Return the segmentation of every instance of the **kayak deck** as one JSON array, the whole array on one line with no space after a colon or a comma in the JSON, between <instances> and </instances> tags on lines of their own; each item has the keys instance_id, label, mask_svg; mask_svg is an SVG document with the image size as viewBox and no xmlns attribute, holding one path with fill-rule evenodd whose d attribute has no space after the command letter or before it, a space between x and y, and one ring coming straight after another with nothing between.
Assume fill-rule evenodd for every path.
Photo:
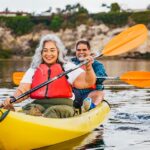
<instances>
[{"instance_id":1,"label":"kayak deck","mask_svg":"<svg viewBox=\"0 0 150 150\"><path fill-rule=\"evenodd\" d=\"M21 113L15 112L10 112L4 120L0 122L0 132L1 130L0 139L0 149L2 146L2 149L11 150L16 149L14 150L20 149L24 150L37 148L46 146L51 145L69 140L78 137L87 133L91 131L95 128L97 127L103 122L110 110L110 108L107 102L103 101L102 103L95 108L87 112L75 117L59 119L60 118L45 118L37 116L32 116ZM2 111L7 111L3 109Z\"/></svg>"}]
</instances>

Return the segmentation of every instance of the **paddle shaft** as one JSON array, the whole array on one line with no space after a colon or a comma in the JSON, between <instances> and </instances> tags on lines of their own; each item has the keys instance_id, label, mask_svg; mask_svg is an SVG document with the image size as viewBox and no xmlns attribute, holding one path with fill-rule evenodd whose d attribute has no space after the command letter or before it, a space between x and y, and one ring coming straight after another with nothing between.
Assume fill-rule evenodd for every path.
<instances>
[{"instance_id":1,"label":"paddle shaft","mask_svg":"<svg viewBox=\"0 0 150 150\"><path fill-rule=\"evenodd\" d=\"M28 91L17 97L13 100L11 100L11 103L15 102L15 101L28 95L29 94L30 94L35 91L41 88L50 83L51 83L56 80L62 77L75 70L88 63L88 61L87 60L82 62L74 68L72 69L70 69L60 74L55 77L53 77L53 78L48 80L45 82L44 82L36 87L31 89L31 90ZM102 54L98 54L98 55L93 58L96 58L101 57L104 55Z\"/></svg>"},{"instance_id":2,"label":"paddle shaft","mask_svg":"<svg viewBox=\"0 0 150 150\"><path fill-rule=\"evenodd\" d=\"M14 96L10 97L10 100L11 98L10 103L13 103L22 98L26 96L39 89L45 86L50 83L51 83L56 80L62 77L75 70L88 63L88 61L86 60L82 62L74 68L72 69L70 69L60 74L55 77L54 77L51 79L47 80L47 81L42 83L42 84L39 85L34 88L31 89L17 97L12 97ZM101 57L104 55L102 54L98 54L93 58L97 59L95 58ZM4 107L2 106L4 105L0 105L0 108Z\"/></svg>"},{"instance_id":3,"label":"paddle shaft","mask_svg":"<svg viewBox=\"0 0 150 150\"><path fill-rule=\"evenodd\" d=\"M57 76L52 78L52 79L47 80L47 81L42 83L42 84L39 85L34 88L33 88L30 90L29 90L26 92L15 98L16 97L11 97L11 101L10 102L12 103L26 96L39 89L45 86L50 83L51 83L56 80L62 77L75 70L79 68L83 65L87 64L88 62L89 61L85 61L81 63L74 68L72 69L70 69L62 73ZM1 108L4 106L2 105L0 107Z\"/></svg>"},{"instance_id":4,"label":"paddle shaft","mask_svg":"<svg viewBox=\"0 0 150 150\"><path fill-rule=\"evenodd\" d=\"M53 79L50 79L45 82L44 82L36 87L28 91L17 97L15 101L21 98L23 98L23 97L28 95L29 94L30 94L35 91L39 89L52 82L62 77L75 70L88 63L88 61L86 60L82 62L74 68L72 69L70 69L62 73L57 76L52 78ZM99 54L95 56L94 59L99 58L97 57L102 57L103 55L104 54ZM12 104L14 101L11 101Z\"/></svg>"},{"instance_id":5,"label":"paddle shaft","mask_svg":"<svg viewBox=\"0 0 150 150\"><path fill-rule=\"evenodd\" d=\"M104 77L96 77L97 79L101 79L114 80L123 80L119 77L108 77L102 76ZM129 77L131 78L126 78L126 80L150 80L150 76L149 78L135 78Z\"/></svg>"},{"instance_id":6,"label":"paddle shaft","mask_svg":"<svg viewBox=\"0 0 150 150\"><path fill-rule=\"evenodd\" d=\"M101 79L114 80L119 80L121 78L119 77L108 77L102 76L104 77L96 77L97 79Z\"/></svg>"},{"instance_id":7,"label":"paddle shaft","mask_svg":"<svg viewBox=\"0 0 150 150\"><path fill-rule=\"evenodd\" d=\"M47 85L48 84L49 84L58 79L62 77L75 70L88 63L88 61L87 60L82 62L74 68L72 69L70 69L60 74L55 77L54 77L51 79L47 80L47 81L42 83L42 84L39 85L34 88L31 89L17 97L13 97L12 95L10 102L11 103L13 103L22 98L26 96L39 89ZM99 54L94 57L95 58L102 57L103 55L104 54ZM2 106L4 105L0 105L0 108L4 107Z\"/></svg>"}]
</instances>

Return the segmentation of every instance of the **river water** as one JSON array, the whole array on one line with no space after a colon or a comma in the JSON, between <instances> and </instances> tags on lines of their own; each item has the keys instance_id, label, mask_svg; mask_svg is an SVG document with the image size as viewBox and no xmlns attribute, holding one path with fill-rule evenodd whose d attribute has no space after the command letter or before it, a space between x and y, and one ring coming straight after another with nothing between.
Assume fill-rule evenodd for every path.
<instances>
[{"instance_id":1,"label":"river water","mask_svg":"<svg viewBox=\"0 0 150 150\"><path fill-rule=\"evenodd\" d=\"M76 139L55 145L43 148L40 148L40 150L69 150L74 149L83 150L87 149L88 150L149 150L150 148L150 89L144 89L136 88L130 85L128 85L119 81L105 81L105 99L110 103L111 107L111 111L104 123L102 127L101 125L89 134ZM0 60L0 102L4 100L8 96L12 95L16 87L12 83L11 75L15 71L24 71L28 68L30 63L30 59L25 59L19 60ZM140 60L101 60L105 67L109 76L119 76L124 73L128 71L134 70L139 71L150 71L150 61Z\"/></svg>"}]
</instances>

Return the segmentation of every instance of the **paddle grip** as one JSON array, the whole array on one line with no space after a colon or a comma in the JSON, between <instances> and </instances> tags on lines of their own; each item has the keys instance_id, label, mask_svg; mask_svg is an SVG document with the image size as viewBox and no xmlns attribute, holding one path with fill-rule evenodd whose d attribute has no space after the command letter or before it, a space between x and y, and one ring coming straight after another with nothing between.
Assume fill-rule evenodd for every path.
<instances>
[{"instance_id":1,"label":"paddle grip","mask_svg":"<svg viewBox=\"0 0 150 150\"><path fill-rule=\"evenodd\" d=\"M0 104L0 108L3 108L4 107L3 104Z\"/></svg>"},{"instance_id":2,"label":"paddle grip","mask_svg":"<svg viewBox=\"0 0 150 150\"><path fill-rule=\"evenodd\" d=\"M10 103L12 103L16 101L17 100L14 96L10 96ZM3 108L5 106L2 104L0 104L0 108Z\"/></svg>"},{"instance_id":3,"label":"paddle grip","mask_svg":"<svg viewBox=\"0 0 150 150\"><path fill-rule=\"evenodd\" d=\"M14 96L10 96L10 103L12 103L16 101L17 100Z\"/></svg>"}]
</instances>

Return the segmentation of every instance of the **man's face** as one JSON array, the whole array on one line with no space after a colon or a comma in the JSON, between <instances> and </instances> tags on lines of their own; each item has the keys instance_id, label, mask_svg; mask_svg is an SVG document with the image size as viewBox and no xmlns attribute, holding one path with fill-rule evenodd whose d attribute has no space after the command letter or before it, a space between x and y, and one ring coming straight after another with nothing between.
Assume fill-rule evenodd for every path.
<instances>
[{"instance_id":1,"label":"man's face","mask_svg":"<svg viewBox=\"0 0 150 150\"><path fill-rule=\"evenodd\" d=\"M88 49L87 45L82 43L80 44L76 47L76 57L81 61L83 61L85 57L90 56L91 52L90 49Z\"/></svg>"}]
</instances>

